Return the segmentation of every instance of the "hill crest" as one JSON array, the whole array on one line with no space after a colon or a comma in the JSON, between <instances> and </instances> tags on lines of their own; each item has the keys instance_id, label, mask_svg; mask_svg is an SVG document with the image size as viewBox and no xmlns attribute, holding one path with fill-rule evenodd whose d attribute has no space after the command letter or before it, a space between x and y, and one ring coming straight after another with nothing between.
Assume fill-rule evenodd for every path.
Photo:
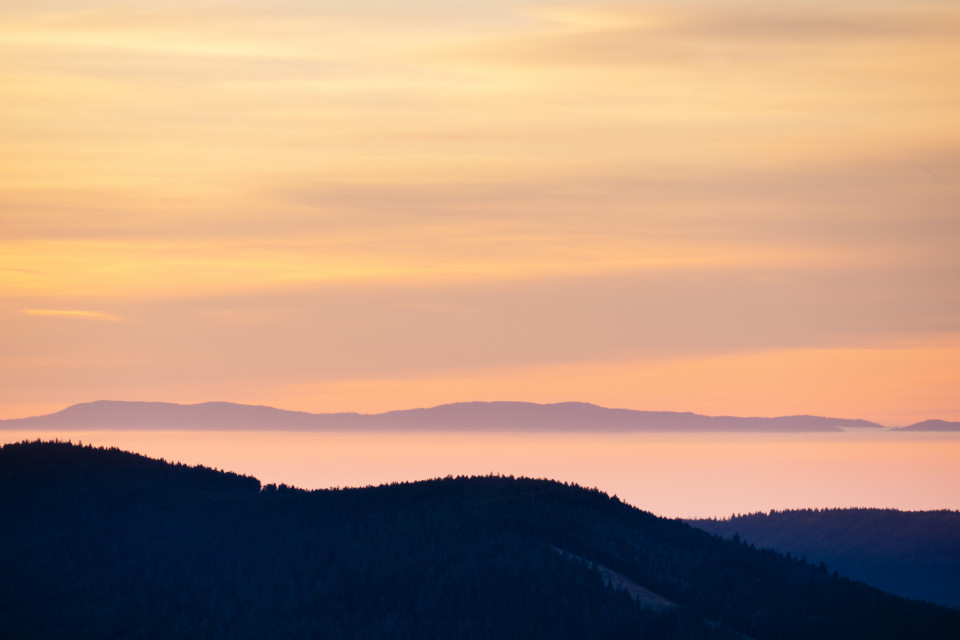
<instances>
[{"instance_id":1,"label":"hill crest","mask_svg":"<svg viewBox=\"0 0 960 640\"><path fill-rule=\"evenodd\" d=\"M203 468L177 466L112 449L34 442L0 447L0 503L8 517L0 531L0 618L10 637L311 637L376 639L385 637L530 638L650 638L656 640L804 640L808 638L957 638L960 612L902 599L828 573L825 568L709 535L680 521L660 518L598 491L547 480L498 476L458 477L354 489L306 491L259 486L256 480Z\"/></svg>"}]
</instances>

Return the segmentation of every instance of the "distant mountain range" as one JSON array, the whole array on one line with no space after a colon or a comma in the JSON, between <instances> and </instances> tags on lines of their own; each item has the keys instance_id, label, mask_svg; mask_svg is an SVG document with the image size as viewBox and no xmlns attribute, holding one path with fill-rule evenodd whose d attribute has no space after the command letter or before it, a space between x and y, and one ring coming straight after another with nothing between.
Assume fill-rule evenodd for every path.
<instances>
[{"instance_id":1,"label":"distant mountain range","mask_svg":"<svg viewBox=\"0 0 960 640\"><path fill-rule=\"evenodd\" d=\"M428 408L394 411L377 414L340 413L318 414L283 410L271 407L215 402L187 405L158 402L97 401L73 405L57 413L27 418L0 420L0 429L209 430L356 431L451 431L602 432L837 432L847 430L894 430L869 421L812 416L755 417L708 416L685 412L644 411L606 408L587 403L569 402L553 404L539 404L523 402L463 402ZM929 420L896 430L922 431L960 431L960 422Z\"/></svg>"},{"instance_id":2,"label":"distant mountain range","mask_svg":"<svg viewBox=\"0 0 960 640\"><path fill-rule=\"evenodd\" d=\"M900 430L909 431L926 431L941 432L960 431L960 422L955 422L940 420L927 420L908 426L899 428Z\"/></svg>"}]
</instances>

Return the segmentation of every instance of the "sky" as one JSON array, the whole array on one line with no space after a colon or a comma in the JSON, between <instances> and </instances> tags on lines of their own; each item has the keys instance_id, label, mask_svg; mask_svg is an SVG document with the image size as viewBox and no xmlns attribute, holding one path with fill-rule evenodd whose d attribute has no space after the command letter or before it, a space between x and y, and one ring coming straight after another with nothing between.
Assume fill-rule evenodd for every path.
<instances>
[{"instance_id":1,"label":"sky","mask_svg":"<svg viewBox=\"0 0 960 640\"><path fill-rule=\"evenodd\" d=\"M125 0L0 0L0 419L54 412L72 403L96 400L235 401L303 410L375 412L469 400L587 401L607 406L734 415L815 414L869 419L896 426L932 417L960 420L960 6L951 0L541 2L437 0L198 0L160 3Z\"/></svg>"}]
</instances>

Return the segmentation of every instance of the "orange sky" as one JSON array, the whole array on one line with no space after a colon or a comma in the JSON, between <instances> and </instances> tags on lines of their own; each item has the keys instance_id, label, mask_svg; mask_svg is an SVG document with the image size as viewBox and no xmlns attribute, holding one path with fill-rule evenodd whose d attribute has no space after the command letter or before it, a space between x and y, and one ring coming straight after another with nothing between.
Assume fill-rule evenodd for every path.
<instances>
[{"instance_id":1,"label":"orange sky","mask_svg":"<svg viewBox=\"0 0 960 640\"><path fill-rule=\"evenodd\" d=\"M211 0L151 6L113 0L0 0L0 265L0 417L20 417L95 399L253 402L314 411L377 411L465 400L589 401L609 406L746 415L816 413L902 424L930 417L960 420L960 7L948 1L856 0L839 4L710 1L554 2Z\"/></svg>"}]
</instances>

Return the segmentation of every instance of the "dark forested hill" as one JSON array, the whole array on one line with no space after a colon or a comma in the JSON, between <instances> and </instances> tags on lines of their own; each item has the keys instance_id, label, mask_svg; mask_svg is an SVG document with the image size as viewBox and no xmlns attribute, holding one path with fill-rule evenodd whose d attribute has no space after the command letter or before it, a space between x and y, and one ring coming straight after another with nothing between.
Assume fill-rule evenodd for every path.
<instances>
[{"instance_id":1,"label":"dark forested hill","mask_svg":"<svg viewBox=\"0 0 960 640\"><path fill-rule=\"evenodd\" d=\"M127 453L58 443L24 443L0 448L0 636L7 638L647 638L960 638L960 612L906 600L828 574L809 564L721 539L677 521L661 519L595 491L544 480L495 477L458 478L358 489L306 492L281 486L261 488L257 480L200 468L177 466Z\"/></svg>"},{"instance_id":2,"label":"dark forested hill","mask_svg":"<svg viewBox=\"0 0 960 640\"><path fill-rule=\"evenodd\" d=\"M745 515L725 520L699 520L690 522L708 531L730 538L737 534L745 541L756 545L802 556L815 563L823 562L832 570L900 595L960 608L960 511L905 512L891 509L825 509L821 510L795 510Z\"/></svg>"}]
</instances>

